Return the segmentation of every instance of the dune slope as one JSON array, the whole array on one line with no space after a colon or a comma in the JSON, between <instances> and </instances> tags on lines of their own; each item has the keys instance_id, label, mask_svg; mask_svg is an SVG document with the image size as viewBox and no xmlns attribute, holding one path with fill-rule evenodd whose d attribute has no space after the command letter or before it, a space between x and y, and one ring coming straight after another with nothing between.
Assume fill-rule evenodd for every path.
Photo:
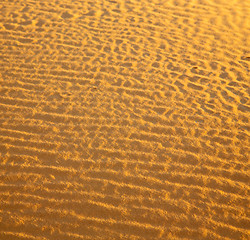
<instances>
[{"instance_id":1,"label":"dune slope","mask_svg":"<svg viewBox=\"0 0 250 240\"><path fill-rule=\"evenodd\" d=\"M250 50L249 43L250 1L232 0L62 0L4 0L0 7L0 52L1 56L0 75L0 239L21 240L139 239L249 239L249 141L250 137L249 118L250 103L249 98L249 72Z\"/></svg>"}]
</instances>

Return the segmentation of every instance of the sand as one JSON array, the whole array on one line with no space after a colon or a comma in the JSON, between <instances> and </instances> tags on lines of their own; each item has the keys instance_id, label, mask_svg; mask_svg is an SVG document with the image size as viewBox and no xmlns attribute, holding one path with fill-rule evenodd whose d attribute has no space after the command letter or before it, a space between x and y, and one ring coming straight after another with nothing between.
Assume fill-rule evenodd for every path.
<instances>
[{"instance_id":1,"label":"sand","mask_svg":"<svg viewBox=\"0 0 250 240\"><path fill-rule=\"evenodd\" d=\"M0 64L0 240L26 240L138 239L212 239L249 239L250 222L249 213L249 142L250 138L249 113L250 9L249 0L30 0L3 0L0 5L1 60Z\"/></svg>"}]
</instances>

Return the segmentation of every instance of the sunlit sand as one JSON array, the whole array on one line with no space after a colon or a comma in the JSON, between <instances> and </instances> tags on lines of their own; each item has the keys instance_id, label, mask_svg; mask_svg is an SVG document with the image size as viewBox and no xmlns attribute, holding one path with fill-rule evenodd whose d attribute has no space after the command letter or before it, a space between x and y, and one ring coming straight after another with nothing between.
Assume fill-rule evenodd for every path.
<instances>
[{"instance_id":1,"label":"sunlit sand","mask_svg":"<svg viewBox=\"0 0 250 240\"><path fill-rule=\"evenodd\" d=\"M178 239L249 240L249 116L249 77L250 49L249 45L250 21L250 0L244 0L43 0L5 0L1 2L0 87L0 240L78 240L156 239L169 240Z\"/></svg>"}]
</instances>

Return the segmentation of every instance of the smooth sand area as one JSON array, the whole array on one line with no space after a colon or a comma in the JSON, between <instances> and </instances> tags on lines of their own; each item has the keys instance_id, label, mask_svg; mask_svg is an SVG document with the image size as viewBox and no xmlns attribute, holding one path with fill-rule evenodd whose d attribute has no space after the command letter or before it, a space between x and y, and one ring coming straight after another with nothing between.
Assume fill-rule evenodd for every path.
<instances>
[{"instance_id":1,"label":"smooth sand area","mask_svg":"<svg viewBox=\"0 0 250 240\"><path fill-rule=\"evenodd\" d=\"M0 4L0 209L0 240L171 240L177 239L218 240L249 240L250 227L249 188L250 93L249 74L250 56L250 0L3 0Z\"/></svg>"}]
</instances>

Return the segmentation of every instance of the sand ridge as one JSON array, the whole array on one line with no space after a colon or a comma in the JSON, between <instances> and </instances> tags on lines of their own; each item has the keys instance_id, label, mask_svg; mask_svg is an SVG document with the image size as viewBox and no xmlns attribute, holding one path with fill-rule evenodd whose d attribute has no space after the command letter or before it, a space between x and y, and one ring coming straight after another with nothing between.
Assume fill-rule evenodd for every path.
<instances>
[{"instance_id":1,"label":"sand ridge","mask_svg":"<svg viewBox=\"0 0 250 240\"><path fill-rule=\"evenodd\" d=\"M0 51L1 55L0 76L0 239L36 239L40 240L55 239L185 239L249 239L249 216L249 73L250 49L249 44L250 1L234 0L115 0L15 1L5 0L0 7Z\"/></svg>"}]
</instances>

